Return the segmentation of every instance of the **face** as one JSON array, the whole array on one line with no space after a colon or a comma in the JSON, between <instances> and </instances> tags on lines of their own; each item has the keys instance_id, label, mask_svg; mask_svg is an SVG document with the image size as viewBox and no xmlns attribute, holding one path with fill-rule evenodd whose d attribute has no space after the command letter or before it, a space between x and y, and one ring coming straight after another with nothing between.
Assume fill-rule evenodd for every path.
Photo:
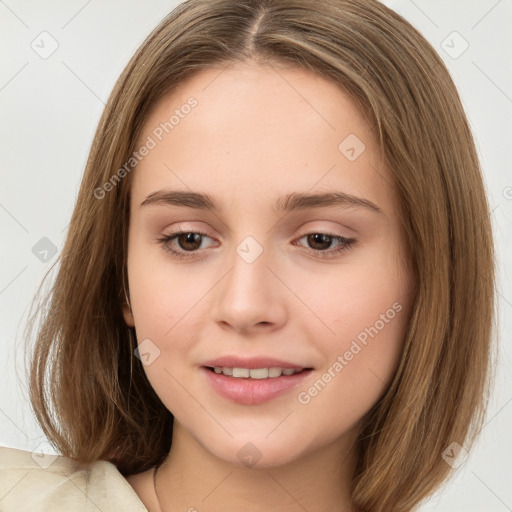
<instances>
[{"instance_id":1,"label":"face","mask_svg":"<svg viewBox=\"0 0 512 512\"><path fill-rule=\"evenodd\" d=\"M238 465L257 460L259 467L283 464L345 440L385 391L398 365L410 308L411 284L402 251L403 241L391 176L379 160L379 145L352 99L332 82L298 68L271 67L252 63L202 71L187 80L155 106L144 127L137 147L142 158L133 173L127 266L132 314L125 308L125 321L136 329L141 357L150 383L179 426L213 456Z\"/></svg>"}]
</instances>

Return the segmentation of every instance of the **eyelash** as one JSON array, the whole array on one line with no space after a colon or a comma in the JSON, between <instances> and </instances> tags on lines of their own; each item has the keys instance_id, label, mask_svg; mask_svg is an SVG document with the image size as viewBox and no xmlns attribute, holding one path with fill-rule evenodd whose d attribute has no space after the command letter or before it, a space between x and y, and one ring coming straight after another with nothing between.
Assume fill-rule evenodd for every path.
<instances>
[{"instance_id":1,"label":"eyelash","mask_svg":"<svg viewBox=\"0 0 512 512\"><path fill-rule=\"evenodd\" d=\"M329 233L317 232L312 232L304 235L297 240L299 240L309 235L316 234L326 235L332 237L333 241L336 241L340 243L334 250L325 250L325 251L310 249L312 253L322 258L331 258L353 247L356 242L355 239ZM165 251L169 253L174 257L181 259L190 258L194 258L197 251L189 252L189 253L173 250L168 244L174 239L183 234L189 234L191 233L210 238L207 234L197 231L178 231L158 238L157 241Z\"/></svg>"}]
</instances>

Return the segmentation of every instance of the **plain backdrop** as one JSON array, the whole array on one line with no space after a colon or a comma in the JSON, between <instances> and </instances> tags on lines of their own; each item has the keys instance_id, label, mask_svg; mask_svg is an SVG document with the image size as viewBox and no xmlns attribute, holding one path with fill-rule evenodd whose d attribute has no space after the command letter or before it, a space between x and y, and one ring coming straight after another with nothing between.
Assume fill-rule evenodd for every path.
<instances>
[{"instance_id":1,"label":"plain backdrop","mask_svg":"<svg viewBox=\"0 0 512 512\"><path fill-rule=\"evenodd\" d=\"M27 396L23 362L23 329L29 305L37 286L61 249L95 128L114 83L129 59L146 36L179 2L159 0L143 1L68 0L39 2L23 0L0 0L1 65L0 70L0 174L0 225L3 250L0 254L1 357L0 362L0 445L53 453L32 414ZM386 4L401 14L422 32L445 61L458 87L474 133L484 170L493 216L497 246L499 327L498 332L499 367L486 423L479 441L464 464L455 471L454 477L420 510L446 512L512 512L512 438L512 388L511 381L512 281L511 277L512 245L512 180L510 147L512 142L512 70L510 52L512 45L512 0L385 0Z\"/></svg>"}]
</instances>

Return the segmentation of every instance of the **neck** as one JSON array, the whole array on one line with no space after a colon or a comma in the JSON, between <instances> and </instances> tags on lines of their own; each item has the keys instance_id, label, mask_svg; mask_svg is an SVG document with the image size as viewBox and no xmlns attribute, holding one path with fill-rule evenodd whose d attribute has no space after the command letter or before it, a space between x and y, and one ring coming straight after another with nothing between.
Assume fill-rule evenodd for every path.
<instances>
[{"instance_id":1,"label":"neck","mask_svg":"<svg viewBox=\"0 0 512 512\"><path fill-rule=\"evenodd\" d=\"M350 488L357 455L355 448L357 432L352 432L319 450L283 465L264 468L237 466L219 459L206 450L175 420L172 446L168 456L156 474L156 493L162 512L177 510L195 512L206 509L212 512L228 512L244 510L260 511L277 510L284 512L296 512L302 510L341 512L356 512L350 500Z\"/></svg>"}]
</instances>

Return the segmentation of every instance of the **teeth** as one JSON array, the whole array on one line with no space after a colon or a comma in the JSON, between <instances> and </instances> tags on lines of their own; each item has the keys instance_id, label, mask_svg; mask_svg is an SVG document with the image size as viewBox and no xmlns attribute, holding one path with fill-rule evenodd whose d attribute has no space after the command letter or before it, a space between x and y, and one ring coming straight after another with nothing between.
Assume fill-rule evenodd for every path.
<instances>
[{"instance_id":1,"label":"teeth","mask_svg":"<svg viewBox=\"0 0 512 512\"><path fill-rule=\"evenodd\" d=\"M272 378L281 376L282 371L281 368L277 367L273 367L269 368L269 377Z\"/></svg>"},{"instance_id":2,"label":"teeth","mask_svg":"<svg viewBox=\"0 0 512 512\"><path fill-rule=\"evenodd\" d=\"M245 368L236 368L236 367L232 369L232 375L233 377L246 378L250 377L250 370Z\"/></svg>"},{"instance_id":3,"label":"teeth","mask_svg":"<svg viewBox=\"0 0 512 512\"><path fill-rule=\"evenodd\" d=\"M263 379L280 377L281 375L290 376L300 372L304 369L300 368L284 368L276 367L252 369L242 368L236 367L232 368L226 367L220 367L214 367L214 372L218 374L222 374L236 378L242 378Z\"/></svg>"},{"instance_id":4,"label":"teeth","mask_svg":"<svg viewBox=\"0 0 512 512\"><path fill-rule=\"evenodd\" d=\"M264 368L260 369L251 369L250 372L250 378L255 379L263 379L268 378L269 374L269 369L267 368Z\"/></svg>"}]
</instances>

